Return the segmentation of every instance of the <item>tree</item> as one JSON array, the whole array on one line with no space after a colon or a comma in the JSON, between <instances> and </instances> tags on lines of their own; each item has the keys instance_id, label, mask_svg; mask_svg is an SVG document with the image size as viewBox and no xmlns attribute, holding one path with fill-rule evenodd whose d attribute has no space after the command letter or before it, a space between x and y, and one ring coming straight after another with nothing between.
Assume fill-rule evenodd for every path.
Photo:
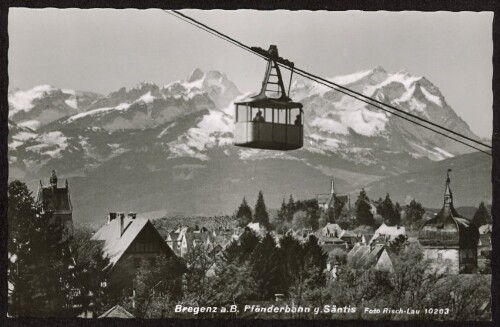
<instances>
[{"instance_id":1,"label":"tree","mask_svg":"<svg viewBox=\"0 0 500 327\"><path fill-rule=\"evenodd\" d=\"M72 314L71 277L72 272L70 268L71 260L66 242L61 242L63 231L62 226L48 224L53 213L49 210L43 210L41 206L35 202L30 192L25 184L16 180L9 184L8 192L9 252L9 264L8 268L9 278L12 288L10 295L13 304L9 307L9 314L16 316L66 316Z\"/></svg>"},{"instance_id":2,"label":"tree","mask_svg":"<svg viewBox=\"0 0 500 327\"><path fill-rule=\"evenodd\" d=\"M228 262L232 262L236 264L240 264L243 263L249 259L255 248L259 243L260 239L252 229L246 228L239 238L238 242L234 241L227 246L224 252L224 257Z\"/></svg>"},{"instance_id":3,"label":"tree","mask_svg":"<svg viewBox=\"0 0 500 327\"><path fill-rule=\"evenodd\" d=\"M201 246L192 247L187 253L185 258L188 271L184 276L184 302L191 305L200 306L206 306L211 304L214 296L212 282L213 282L212 278L208 272L210 269L214 269L214 260L208 253L206 247L199 245Z\"/></svg>"},{"instance_id":4,"label":"tree","mask_svg":"<svg viewBox=\"0 0 500 327\"><path fill-rule=\"evenodd\" d=\"M356 206L356 218L359 224L360 225L364 225L371 226L374 224L374 220L373 215L371 211L371 208L370 201L364 189L362 189L355 204Z\"/></svg>"},{"instance_id":5,"label":"tree","mask_svg":"<svg viewBox=\"0 0 500 327\"><path fill-rule=\"evenodd\" d=\"M346 203L336 196L335 197L333 211L333 221L329 221L333 223L341 218L342 214L345 204Z\"/></svg>"},{"instance_id":6,"label":"tree","mask_svg":"<svg viewBox=\"0 0 500 327\"><path fill-rule=\"evenodd\" d=\"M35 219L37 219L37 210L31 193L25 184L15 180L9 184L8 191L8 225L9 229L8 246L8 281L14 290L9 295L12 303L9 308L9 313L15 316L23 313L23 304L30 306L29 302L32 292L29 283L32 276L29 275L30 270L25 268L29 266L31 260L30 255L30 236L35 229Z\"/></svg>"},{"instance_id":7,"label":"tree","mask_svg":"<svg viewBox=\"0 0 500 327\"><path fill-rule=\"evenodd\" d=\"M103 255L103 246L101 242L96 242L90 241L93 232L90 229L81 227L76 229L70 244L72 256L75 262L72 277L72 285L78 291L74 301L79 307L77 314L91 312L92 317L97 317L117 302L117 294L112 294L107 287L107 279L110 268L109 265L109 258Z\"/></svg>"},{"instance_id":8,"label":"tree","mask_svg":"<svg viewBox=\"0 0 500 327\"><path fill-rule=\"evenodd\" d=\"M266 208L262 191L259 191L258 197L257 200L254 211L254 216L253 221L254 223L258 223L267 228L269 227L269 216L267 211Z\"/></svg>"},{"instance_id":9,"label":"tree","mask_svg":"<svg viewBox=\"0 0 500 327\"><path fill-rule=\"evenodd\" d=\"M135 317L146 318L162 318L172 311L171 308L182 299L183 294L182 275L187 274L185 264L178 258L174 256L170 258L163 256L157 256L152 260L143 261L143 263L136 273L134 280L134 285L135 295L134 299L135 305L132 305L128 297L123 304L127 309L132 311Z\"/></svg>"},{"instance_id":10,"label":"tree","mask_svg":"<svg viewBox=\"0 0 500 327\"><path fill-rule=\"evenodd\" d=\"M245 198L246 197L244 197L235 215L237 220L240 227L243 227L247 225L252 221L252 211Z\"/></svg>"},{"instance_id":11,"label":"tree","mask_svg":"<svg viewBox=\"0 0 500 327\"><path fill-rule=\"evenodd\" d=\"M218 305L241 304L246 301L252 300L256 300L258 297L256 292L257 286L252 274L252 269L248 261L241 264L237 264L233 262L227 262L223 260L218 260L216 264L216 275L214 279L214 299ZM232 281L229 284L228 281Z\"/></svg>"},{"instance_id":12,"label":"tree","mask_svg":"<svg viewBox=\"0 0 500 327\"><path fill-rule=\"evenodd\" d=\"M307 215L305 211L298 211L293 215L292 224L292 228L295 230L301 230L305 228L310 227L308 223Z\"/></svg>"},{"instance_id":13,"label":"tree","mask_svg":"<svg viewBox=\"0 0 500 327\"><path fill-rule=\"evenodd\" d=\"M287 219L287 214L288 216L287 210L287 206L285 202L285 199L283 199L282 204L276 216L276 218L274 222L274 229L279 232L283 233L286 231Z\"/></svg>"},{"instance_id":14,"label":"tree","mask_svg":"<svg viewBox=\"0 0 500 327\"><path fill-rule=\"evenodd\" d=\"M385 199L382 202L378 204L377 209L377 213L378 213L382 216L389 226L391 226L395 225L394 222L394 206L391 199L390 200L390 196L387 192Z\"/></svg>"},{"instance_id":15,"label":"tree","mask_svg":"<svg viewBox=\"0 0 500 327\"><path fill-rule=\"evenodd\" d=\"M294 214L296 210L296 206L292 195L290 195L289 200L287 204L287 221L290 222L292 221L293 217Z\"/></svg>"},{"instance_id":16,"label":"tree","mask_svg":"<svg viewBox=\"0 0 500 327\"><path fill-rule=\"evenodd\" d=\"M492 222L491 216L483 202L481 202L477 210L474 215L474 216L472 220L474 224L478 227L479 227L486 224L491 224Z\"/></svg>"},{"instance_id":17,"label":"tree","mask_svg":"<svg viewBox=\"0 0 500 327\"><path fill-rule=\"evenodd\" d=\"M281 251L283 258L282 262L283 266L283 280L285 284L287 289L293 284L294 280L301 272L303 265L303 247L301 243L295 238L291 235L285 235L280 241L280 245Z\"/></svg>"},{"instance_id":18,"label":"tree","mask_svg":"<svg viewBox=\"0 0 500 327\"><path fill-rule=\"evenodd\" d=\"M410 203L405 209L406 217L406 221L407 221L411 224L413 224L419 222L422 218L425 212L425 210L420 203L412 199Z\"/></svg>"},{"instance_id":19,"label":"tree","mask_svg":"<svg viewBox=\"0 0 500 327\"><path fill-rule=\"evenodd\" d=\"M286 289L286 285L284 282L282 268L283 270L282 259L282 251L276 245L274 237L269 233L267 233L259 244L255 248L252 254L250 261L252 269L252 275L257 287L257 293L261 300L269 300L273 298L276 293L285 293Z\"/></svg>"},{"instance_id":20,"label":"tree","mask_svg":"<svg viewBox=\"0 0 500 327\"><path fill-rule=\"evenodd\" d=\"M326 264L328 255L323 252L323 250L319 244L319 240L316 236L311 234L304 245L304 262L305 266L310 267L316 267L317 269L313 270L314 273L307 276L310 280L308 286L311 287L320 286L324 285L325 281L324 271L326 268Z\"/></svg>"},{"instance_id":21,"label":"tree","mask_svg":"<svg viewBox=\"0 0 500 327\"><path fill-rule=\"evenodd\" d=\"M392 222L393 220L393 225L400 225L401 223L401 213L402 209L399 203L397 201L394 207L393 217Z\"/></svg>"}]
</instances>

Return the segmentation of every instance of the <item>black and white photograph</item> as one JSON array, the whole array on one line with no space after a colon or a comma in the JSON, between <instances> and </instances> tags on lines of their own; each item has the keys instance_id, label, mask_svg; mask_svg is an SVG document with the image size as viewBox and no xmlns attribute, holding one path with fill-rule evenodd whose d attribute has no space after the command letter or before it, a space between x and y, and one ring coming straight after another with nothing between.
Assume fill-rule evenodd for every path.
<instances>
[{"instance_id":1,"label":"black and white photograph","mask_svg":"<svg viewBox=\"0 0 500 327\"><path fill-rule=\"evenodd\" d=\"M7 317L78 318L289 320L492 321L492 254L493 23L494 11L363 11L147 9L8 8L8 79L7 300Z\"/></svg>"}]
</instances>

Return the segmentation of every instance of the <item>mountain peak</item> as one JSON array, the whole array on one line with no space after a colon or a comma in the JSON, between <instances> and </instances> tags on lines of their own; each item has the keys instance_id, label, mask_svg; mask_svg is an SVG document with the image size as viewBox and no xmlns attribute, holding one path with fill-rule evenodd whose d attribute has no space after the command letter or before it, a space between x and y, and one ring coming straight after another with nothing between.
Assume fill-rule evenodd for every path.
<instances>
[{"instance_id":1,"label":"mountain peak","mask_svg":"<svg viewBox=\"0 0 500 327\"><path fill-rule=\"evenodd\" d=\"M387 73L387 72L382 66L378 65L372 69L372 72L375 73L379 72L382 73Z\"/></svg>"},{"instance_id":2,"label":"mountain peak","mask_svg":"<svg viewBox=\"0 0 500 327\"><path fill-rule=\"evenodd\" d=\"M198 68L196 68L191 74L187 81L189 83L191 83L198 80L202 79L204 77L204 73Z\"/></svg>"}]
</instances>

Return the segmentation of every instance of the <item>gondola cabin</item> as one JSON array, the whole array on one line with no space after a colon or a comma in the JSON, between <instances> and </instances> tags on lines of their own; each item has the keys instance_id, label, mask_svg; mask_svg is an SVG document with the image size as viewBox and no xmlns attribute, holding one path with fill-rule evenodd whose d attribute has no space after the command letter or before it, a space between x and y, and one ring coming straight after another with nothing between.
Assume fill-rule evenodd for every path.
<instances>
[{"instance_id":1,"label":"gondola cabin","mask_svg":"<svg viewBox=\"0 0 500 327\"><path fill-rule=\"evenodd\" d=\"M303 117L302 104L298 102L293 102L286 93L278 63L291 67L293 72L293 63L278 56L277 47L272 45L268 51L257 48L251 48L257 50L268 58L268 63L260 94L235 103L235 121L234 142L236 146L260 149L277 150L294 150L303 147ZM292 73L289 78L291 83Z\"/></svg>"}]
</instances>

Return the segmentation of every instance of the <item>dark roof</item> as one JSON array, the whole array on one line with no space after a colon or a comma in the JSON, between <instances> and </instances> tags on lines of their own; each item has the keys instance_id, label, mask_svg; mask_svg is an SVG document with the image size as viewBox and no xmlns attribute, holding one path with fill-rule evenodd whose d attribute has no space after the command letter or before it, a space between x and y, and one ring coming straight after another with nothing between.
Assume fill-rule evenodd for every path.
<instances>
[{"instance_id":1,"label":"dark roof","mask_svg":"<svg viewBox=\"0 0 500 327\"><path fill-rule=\"evenodd\" d=\"M341 244L337 243L333 243L335 244L324 244L320 245L322 249L325 254L329 254L331 252L336 249L340 249L346 251L348 248L346 244L346 243Z\"/></svg>"},{"instance_id":2,"label":"dark roof","mask_svg":"<svg viewBox=\"0 0 500 327\"><path fill-rule=\"evenodd\" d=\"M129 312L119 305L116 305L101 315L99 318L134 318L134 316Z\"/></svg>"},{"instance_id":3,"label":"dark roof","mask_svg":"<svg viewBox=\"0 0 500 327\"><path fill-rule=\"evenodd\" d=\"M37 198L39 202L43 204L45 210L54 210L54 214L72 214L72 207L70 199L69 189L65 188L40 187Z\"/></svg>"},{"instance_id":4,"label":"dark roof","mask_svg":"<svg viewBox=\"0 0 500 327\"><path fill-rule=\"evenodd\" d=\"M332 194L318 194L317 197L318 204L321 205L330 203L331 199L332 201Z\"/></svg>"}]
</instances>

